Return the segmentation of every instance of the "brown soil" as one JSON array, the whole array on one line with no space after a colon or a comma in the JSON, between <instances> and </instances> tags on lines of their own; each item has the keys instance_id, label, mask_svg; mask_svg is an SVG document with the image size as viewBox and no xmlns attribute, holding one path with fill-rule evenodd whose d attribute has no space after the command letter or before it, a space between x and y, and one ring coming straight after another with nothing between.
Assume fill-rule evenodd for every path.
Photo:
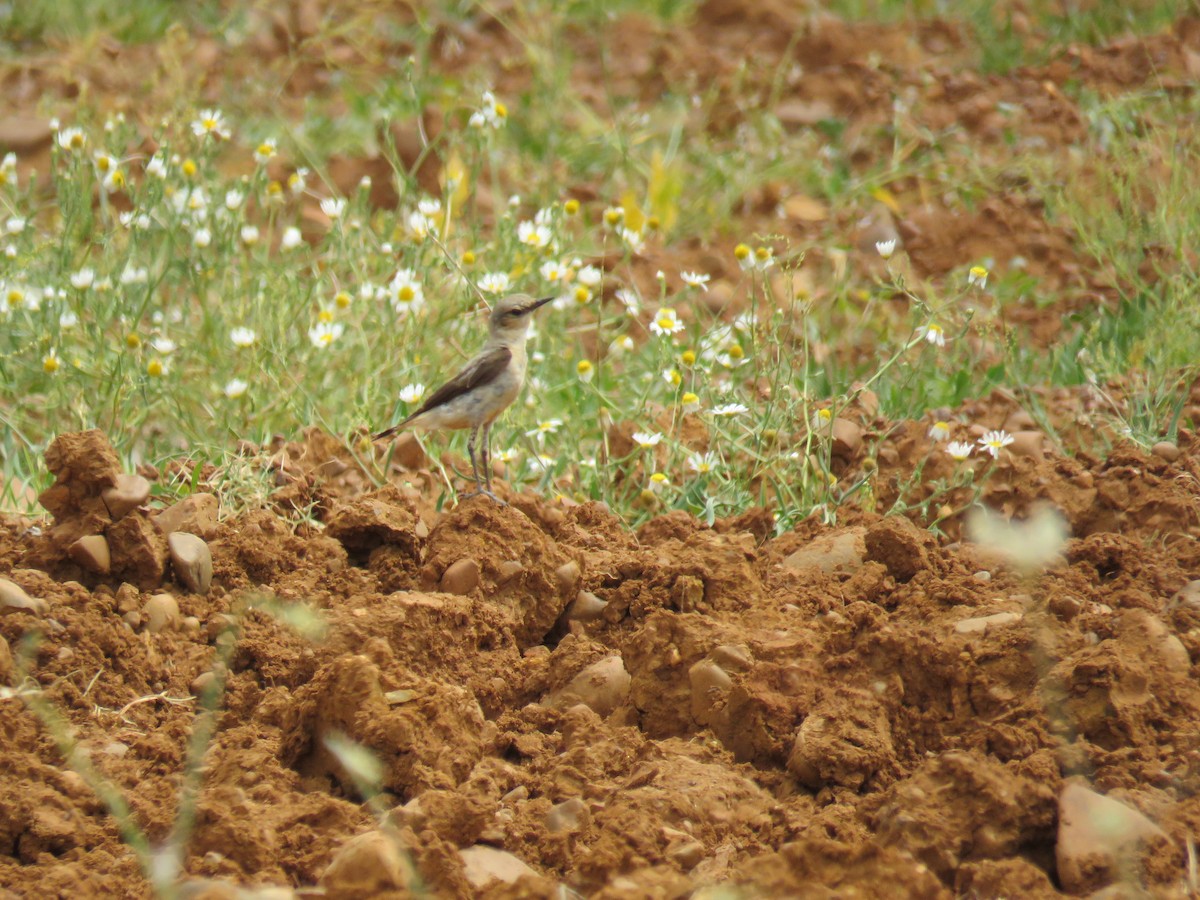
<instances>
[{"instance_id":1,"label":"brown soil","mask_svg":"<svg viewBox=\"0 0 1200 900\"><path fill-rule=\"evenodd\" d=\"M1192 654L1200 654L1199 439L1190 433L1153 455L1126 445L1094 456L1097 394L1065 390L1039 398L1073 456L1035 435L1036 423L1009 397L988 397L959 410L958 420L1026 435L992 465L983 502L1019 518L1047 499L1065 514L1072 532L1061 561L1039 578L1018 577L985 548L963 542L960 516L950 515L938 540L901 519L845 509L837 526L809 520L779 537L761 509L708 528L678 513L658 517L633 534L604 508L511 495L507 507L476 498L439 513L434 480L419 461L380 490L326 434L265 449L259 461L278 475L273 507L209 521L196 507L176 514L212 551L212 586L204 595L184 589L169 562L157 503L113 520L102 498L119 466L100 435L70 436L47 456L60 485L42 501L54 520L0 519L0 573L35 599L32 608L0 607L0 828L0 895L141 898L150 892L112 817L18 695L36 684L66 717L93 764L117 785L154 843L169 834L195 710L227 628L240 627L185 867L199 896L234 896L228 885L280 885L332 897L405 896L416 882L396 847L410 851L426 890L438 896L557 896L560 884L592 897L683 897L723 883L754 897L1051 897L1119 882L1128 895L1184 896L1189 847L1200 826L1200 696ZM992 77L964 69L968 42L956 24L853 26L800 10L805 4L710 0L688 24L667 28L627 16L570 36L579 84L611 85L594 103L703 86L721 91L727 116L703 126L731 136L753 102L797 59L804 71L778 98L778 118L795 132L838 117L855 165L866 169L892 152L891 102L904 97L915 134L940 133L992 162L1027 142L1067 154L1087 129L1069 84L1101 91L1182 90L1200 71L1200 25L1187 18L1162 35L1067 50L1045 66ZM311 102L338 114L333 76L367 84L404 52L373 32L318 39L322 15L337 20L351 4L299 2L285 15L255 19L242 46L171 32L161 46L53 46L0 69L7 104L15 112L68 112L81 95L105 109L154 110L191 82L216 103L236 85L266 84L284 116ZM938 277L988 255L999 272L1018 256L1061 305L1011 313L1040 342L1058 336L1062 312L1105 289L1063 225L1017 188L965 210L927 184L892 183L893 210L824 207L775 184L742 199L730 232L776 234L812 249L803 273L817 298L829 269L822 246L852 246L859 265L876 265L873 226L895 229L918 276ZM1066 869L1057 857L1064 785L1072 777L1150 817L1162 830L1131 863ZM876 447L876 510L889 509L914 469L924 466L905 501L955 513L970 493L931 496L954 464L928 455L927 422L890 422L855 407L856 434ZM483 13L468 29L433 20L437 66L452 72L491 59L498 92L517 97L532 78L520 39ZM380 763L385 828L325 739L339 732L372 751ZM674 269L699 267L730 283L738 277L725 234L671 247ZM262 594L322 610L326 636L309 641L254 604ZM66 549L81 536L103 535L114 553L110 575L82 570ZM501 866L486 848L506 851L532 870L514 885L473 886L477 866ZM330 169L345 189L382 160L337 160ZM16 148L22 167L45 166L48 130ZM835 475L852 484L867 454L855 445L835 459ZM17 670L24 636L41 634L23 683ZM622 46L621 66L600 63L599 46ZM200 484L221 491L220 472L204 471ZM435 136L441 113L432 109L423 126ZM979 631L971 620L1008 613ZM647 255L646 279L666 261ZM563 185L586 201L592 186ZM1198 395L1183 420L1200 420Z\"/></svg>"},{"instance_id":2,"label":"brown soil","mask_svg":"<svg viewBox=\"0 0 1200 900\"><path fill-rule=\"evenodd\" d=\"M1190 660L1200 649L1200 607L1186 584L1200 576L1200 498L1190 436L1175 462L1123 447L1104 460L1002 455L989 480L988 503L1022 516L1036 498L1051 498L1067 515L1074 536L1051 571L1029 580L1006 571L994 553L973 544L941 542L903 519L861 514L835 527L811 521L775 539L765 511L707 527L678 512L654 519L632 535L603 506L554 503L509 494L507 507L477 497L439 514L427 489L354 487L356 469L329 476L331 441L315 433L288 449L296 482L319 497L320 526L295 524L294 509L248 511L206 529L215 574L207 596L181 588L156 541L135 544L114 535L155 533L156 510L141 506L114 523L92 501L115 477L105 439L95 432L63 437L50 449L60 481L45 498L58 512L38 533L22 520L2 523L3 574L47 606L0 615L0 661L10 681L23 635L41 633L28 675L66 715L94 764L123 791L154 842L166 838L174 814L187 736L224 627L241 621L216 739L209 751L187 871L208 884L323 886L332 897L401 895L410 875L325 738L340 731L378 756L389 835L411 852L426 890L445 896L550 896L559 883L590 896L684 896L708 884L741 884L747 896L1055 896L1063 886L1055 857L1059 795L1071 775L1147 814L1165 830L1130 872L1100 870L1068 887L1097 886L1119 875L1166 894L1184 875L1186 843L1200 825L1200 694ZM19 896L144 896L147 890L113 820L25 705L12 696L0 703L0 882ZM471 887L461 849L502 848L532 869L518 884ZM309 642L252 604L262 594L317 606L328 620L325 638ZM88 574L64 549L82 532L107 534L122 577ZM148 609L165 590L180 607L158 631ZM886 443L911 468L902 431ZM963 621L1011 613L982 631Z\"/></svg>"}]
</instances>

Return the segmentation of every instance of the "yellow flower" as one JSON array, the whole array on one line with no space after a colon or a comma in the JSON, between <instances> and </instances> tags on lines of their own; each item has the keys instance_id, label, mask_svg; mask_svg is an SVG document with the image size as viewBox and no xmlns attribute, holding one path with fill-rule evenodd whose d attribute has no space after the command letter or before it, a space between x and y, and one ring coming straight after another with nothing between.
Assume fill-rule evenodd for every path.
<instances>
[{"instance_id":1,"label":"yellow flower","mask_svg":"<svg viewBox=\"0 0 1200 900\"><path fill-rule=\"evenodd\" d=\"M691 366L695 364L697 358L695 352L689 349L684 351L681 355L681 363L686 366Z\"/></svg>"},{"instance_id":2,"label":"yellow flower","mask_svg":"<svg viewBox=\"0 0 1200 900\"><path fill-rule=\"evenodd\" d=\"M332 311L323 307L318 314L318 321L322 323L331 323L334 319L334 315Z\"/></svg>"},{"instance_id":3,"label":"yellow flower","mask_svg":"<svg viewBox=\"0 0 1200 900\"><path fill-rule=\"evenodd\" d=\"M699 411L700 407L700 403L698 395L692 392L685 392L680 399L680 403L685 413L693 413Z\"/></svg>"},{"instance_id":4,"label":"yellow flower","mask_svg":"<svg viewBox=\"0 0 1200 900\"><path fill-rule=\"evenodd\" d=\"M744 243L740 243L734 247L734 256L740 262L738 263L744 262L749 258L752 252L750 247Z\"/></svg>"},{"instance_id":5,"label":"yellow flower","mask_svg":"<svg viewBox=\"0 0 1200 900\"><path fill-rule=\"evenodd\" d=\"M190 178L196 176L198 169L197 164L190 158L186 158L181 165L181 170L185 176Z\"/></svg>"},{"instance_id":6,"label":"yellow flower","mask_svg":"<svg viewBox=\"0 0 1200 900\"><path fill-rule=\"evenodd\" d=\"M473 251L467 250L462 255L462 265L472 265L476 260L476 256Z\"/></svg>"},{"instance_id":7,"label":"yellow flower","mask_svg":"<svg viewBox=\"0 0 1200 900\"><path fill-rule=\"evenodd\" d=\"M136 349L140 347L142 342L140 336L135 332L130 332L125 339L126 346L130 349Z\"/></svg>"},{"instance_id":8,"label":"yellow flower","mask_svg":"<svg viewBox=\"0 0 1200 900\"><path fill-rule=\"evenodd\" d=\"M988 269L980 265L976 265L969 270L968 277L968 285L977 285L981 290L986 287L986 283L989 273Z\"/></svg>"},{"instance_id":9,"label":"yellow flower","mask_svg":"<svg viewBox=\"0 0 1200 900\"><path fill-rule=\"evenodd\" d=\"M163 362L157 358L153 358L148 362L146 370L148 375L152 377L159 377L164 374L165 368Z\"/></svg>"},{"instance_id":10,"label":"yellow flower","mask_svg":"<svg viewBox=\"0 0 1200 900\"><path fill-rule=\"evenodd\" d=\"M54 374L60 367L60 361L56 350L52 348L43 358L42 363L43 370L48 374Z\"/></svg>"},{"instance_id":11,"label":"yellow flower","mask_svg":"<svg viewBox=\"0 0 1200 900\"><path fill-rule=\"evenodd\" d=\"M677 369L673 369L664 370L663 375L664 380L673 387L678 387L682 381L681 373Z\"/></svg>"},{"instance_id":12,"label":"yellow flower","mask_svg":"<svg viewBox=\"0 0 1200 900\"><path fill-rule=\"evenodd\" d=\"M352 297L345 291L339 291L335 296L334 301L336 306L340 309L347 309L351 304Z\"/></svg>"},{"instance_id":13,"label":"yellow flower","mask_svg":"<svg viewBox=\"0 0 1200 900\"><path fill-rule=\"evenodd\" d=\"M580 204L578 200L572 198L565 201L563 208L565 213L568 215L574 215L578 213L580 208Z\"/></svg>"},{"instance_id":14,"label":"yellow flower","mask_svg":"<svg viewBox=\"0 0 1200 900\"><path fill-rule=\"evenodd\" d=\"M586 383L591 381L595 374L594 365L587 359L578 361L576 368L579 379Z\"/></svg>"}]
</instances>

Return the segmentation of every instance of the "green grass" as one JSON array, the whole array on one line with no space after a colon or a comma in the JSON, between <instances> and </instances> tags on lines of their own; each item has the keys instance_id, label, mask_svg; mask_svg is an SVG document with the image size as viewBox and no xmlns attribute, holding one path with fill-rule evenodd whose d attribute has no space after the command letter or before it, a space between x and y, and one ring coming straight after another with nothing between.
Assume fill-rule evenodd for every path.
<instances>
[{"instance_id":1,"label":"green grass","mask_svg":"<svg viewBox=\"0 0 1200 900\"><path fill-rule=\"evenodd\" d=\"M186 92L133 123L78 110L83 148L55 145L50 168L31 183L8 172L0 197L8 231L0 264L0 417L5 507L18 507L22 485L45 486L39 454L55 433L90 426L106 430L130 465L182 457L225 465L240 438L262 443L315 423L344 438L379 482L386 474L362 436L402 416L415 402L398 399L406 385L433 387L456 370L484 337L482 276L505 275L511 289L562 298L539 317L527 391L494 434L515 486L607 502L633 524L672 506L710 518L764 503L776 508L781 528L819 508L828 514L871 493L870 479L831 484L830 440L812 421L821 408L837 412L868 382L888 417L911 418L991 392L1137 375L1124 427L1147 443L1180 425L1181 387L1192 369L1187 336L1195 333L1189 248L1197 246L1195 138L1175 121L1196 111L1158 93L1084 100L1094 128L1065 173L1058 150L1023 157L1019 173L1117 292L1117 301L1066 321L1062 340L1045 353L988 324L1009 306L1054 304L1057 295L1019 270L993 272L985 290L967 283L968 268L989 261L968 258L944 277L921 283L859 265L839 269L829 261L847 249L845 231L832 217L802 242L776 235L778 219L746 202L780 186L859 216L889 184L919 181L949 204L973 209L1010 182L1015 163L921 130L897 112L893 153L852 162L840 127L784 130L768 108L779 86L746 84L748 111L734 127L720 126L722 92L666 93L650 105L608 93L610 109L597 111L574 89L565 35L606 22L595 3L567 7L524 4L502 25L521 40L532 76L523 93L496 98L507 108L496 127L471 125L488 82L483 71L447 77L426 64L433 27L422 20L401 30L414 52L383 81L348 77L334 106L314 95L294 120L275 112L272 84L240 86L228 109L232 141L194 133L193 123L206 104ZM372 209L365 189L350 190L339 215L321 220L316 200L337 194L322 176L332 154L378 153L391 160L401 199L396 210ZM387 125L411 123L433 102L446 122L426 151L441 173L441 192L425 196L391 145ZM253 151L269 136L287 160L310 169L302 186L276 183ZM699 268L697 251L719 261L711 291L683 283L680 271ZM392 297L396 270L411 270L424 302L408 305ZM647 328L663 308L678 310L683 328L665 336ZM662 28L675 27L692 12L687 3L662 3ZM1147 244L1172 263L1150 278L1143 264ZM663 435L659 443L631 449L620 430ZM237 468L238 491L260 497L262 481ZM932 321L950 338L943 348L918 338ZM810 275L818 294L792 296L795 274ZM1116 27L1106 6L1088 26L1098 35ZM303 228L307 240L288 250L278 246L288 228ZM463 436L429 438L429 447L465 449ZM162 172L148 174L146 146L157 146ZM527 240L539 215L547 233L542 247ZM104 28L104 6L78 27ZM706 440L685 446L684 420ZM706 304L718 291L731 302L725 311ZM420 205L438 209L414 232ZM551 262L563 275L552 284L541 271ZM244 347L232 340L238 328L254 332ZM112 156L107 171L97 165L98 149ZM351 36L356 19L335 26ZM759 246L774 254L756 265ZM619 203L625 218L606 221Z\"/></svg>"}]
</instances>

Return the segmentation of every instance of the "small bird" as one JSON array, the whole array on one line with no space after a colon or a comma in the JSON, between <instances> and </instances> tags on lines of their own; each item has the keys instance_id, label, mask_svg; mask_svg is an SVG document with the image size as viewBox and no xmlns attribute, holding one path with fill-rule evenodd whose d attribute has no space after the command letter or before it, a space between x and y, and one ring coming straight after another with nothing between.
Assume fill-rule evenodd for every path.
<instances>
[{"instance_id":1,"label":"small bird","mask_svg":"<svg viewBox=\"0 0 1200 900\"><path fill-rule=\"evenodd\" d=\"M523 384L527 363L526 340L533 312L554 298L535 300L527 294L513 294L498 301L490 312L489 337L480 352L453 378L430 395L418 409L398 424L373 436L372 441L387 438L408 427L426 430L471 428L468 448L476 490L467 496L482 494L499 501L491 489L491 473L489 451L489 436L492 423L516 398ZM476 437L482 429L482 480L475 453Z\"/></svg>"}]
</instances>

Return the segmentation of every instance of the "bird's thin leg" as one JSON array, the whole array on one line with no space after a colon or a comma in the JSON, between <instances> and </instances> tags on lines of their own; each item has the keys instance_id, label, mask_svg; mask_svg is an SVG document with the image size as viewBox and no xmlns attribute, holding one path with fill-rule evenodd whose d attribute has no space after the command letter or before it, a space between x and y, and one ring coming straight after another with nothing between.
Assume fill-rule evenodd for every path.
<instances>
[{"instance_id":1,"label":"bird's thin leg","mask_svg":"<svg viewBox=\"0 0 1200 900\"><path fill-rule=\"evenodd\" d=\"M493 496L491 478L492 476L490 454L489 448L490 444L490 432L491 424L490 422L483 425L482 432L482 446L481 453L485 487L488 494Z\"/></svg>"},{"instance_id":2,"label":"bird's thin leg","mask_svg":"<svg viewBox=\"0 0 1200 900\"><path fill-rule=\"evenodd\" d=\"M482 488L475 450L475 444L478 433L478 427L472 428L468 442L468 450L476 489L474 493L478 494L482 492Z\"/></svg>"}]
</instances>

